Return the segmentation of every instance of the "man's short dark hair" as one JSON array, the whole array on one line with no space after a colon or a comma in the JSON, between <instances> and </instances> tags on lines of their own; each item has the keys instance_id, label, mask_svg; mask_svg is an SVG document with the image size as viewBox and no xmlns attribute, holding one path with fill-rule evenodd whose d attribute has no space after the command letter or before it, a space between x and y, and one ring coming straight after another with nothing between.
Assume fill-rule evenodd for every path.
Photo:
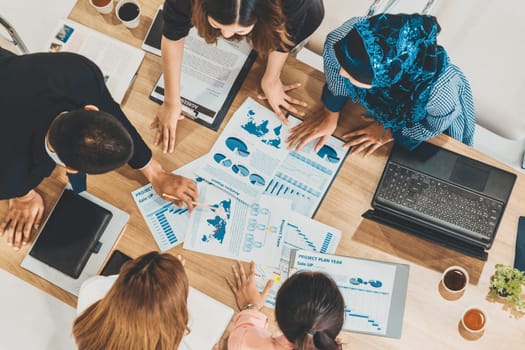
<instances>
[{"instance_id":1,"label":"man's short dark hair","mask_svg":"<svg viewBox=\"0 0 525 350\"><path fill-rule=\"evenodd\" d=\"M89 174L99 174L108 172L122 166L127 163L133 154L133 141L129 133L119 121L108 112L80 109L61 114L53 120L49 128L48 141L62 162L70 168Z\"/></svg>"}]
</instances>

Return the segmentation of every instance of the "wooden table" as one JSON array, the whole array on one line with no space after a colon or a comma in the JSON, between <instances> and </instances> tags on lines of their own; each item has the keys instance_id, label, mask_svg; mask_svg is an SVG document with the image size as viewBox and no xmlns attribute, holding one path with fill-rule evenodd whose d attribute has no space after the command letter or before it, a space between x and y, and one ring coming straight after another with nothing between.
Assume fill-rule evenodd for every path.
<instances>
[{"instance_id":1,"label":"wooden table","mask_svg":"<svg viewBox=\"0 0 525 350\"><path fill-rule=\"evenodd\" d=\"M361 214L367 210L391 147L385 147L366 159L356 156L348 157L314 219L341 229L343 234L336 254L411 264L402 338L395 339L352 333L343 333L344 349L521 349L525 343L525 313L516 312L500 301L487 297L488 285L496 263L512 264L518 216L525 213L525 175L520 173L487 262L483 262L401 232L362 219ZM214 132L188 119L179 121L175 153L166 155L153 146L154 131L148 128L159 106L147 98L161 71L161 62L159 57L147 53L136 80L122 103L125 112L153 150L154 156L168 169L175 169L207 153L233 113L248 96L255 98L265 62L257 61L243 85L219 131ZM133 257L158 248L130 194L134 190L147 182L141 174L127 166L117 171L102 175L90 176L88 182L90 192L129 213L131 219L115 247ZM183 250L181 244L168 252L175 254L181 253L187 259L186 268L192 286L235 308L235 300L223 278L231 274L232 260ZM100 15L86 1L82 0L75 5L70 18L139 48L160 2L156 0L141 2L143 14L140 26L132 31L120 24L114 14ZM308 102L307 115L315 116L322 107L319 99L324 79L322 73L290 57L282 75L283 82L301 82L303 87L291 94ZM76 297L21 268L20 263L28 251L28 246L16 252L2 240L0 247L0 267L29 282L75 307ZM463 296L453 301L439 287L441 272L450 265L462 265L469 271L471 282ZM466 307L474 304L483 306L488 312L487 328L482 336L476 339L465 334L459 326L460 316ZM57 168L38 188L46 203L46 216L66 181L63 170ZM511 171L508 167L442 134L431 141L436 144ZM348 105L342 113L345 117L338 129L339 134L353 127L361 111L361 107ZM272 329L276 329L272 309L262 309L270 317ZM7 202L0 203L0 218L7 212Z\"/></svg>"}]
</instances>

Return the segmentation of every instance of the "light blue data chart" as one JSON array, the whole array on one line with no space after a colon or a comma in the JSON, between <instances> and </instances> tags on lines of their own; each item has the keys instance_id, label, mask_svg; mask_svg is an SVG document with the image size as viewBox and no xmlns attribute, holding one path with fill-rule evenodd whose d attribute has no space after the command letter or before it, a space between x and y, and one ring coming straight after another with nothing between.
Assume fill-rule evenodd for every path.
<instances>
[{"instance_id":1,"label":"light blue data chart","mask_svg":"<svg viewBox=\"0 0 525 350\"><path fill-rule=\"evenodd\" d=\"M327 232L321 244L321 246L317 246L310 238L309 234L304 232L301 228L293 224L288 223L288 227L292 229L301 240L305 243L308 248L301 248L316 252L327 253L335 236L331 232Z\"/></svg>"},{"instance_id":2,"label":"light blue data chart","mask_svg":"<svg viewBox=\"0 0 525 350\"><path fill-rule=\"evenodd\" d=\"M338 155L334 148L331 147L327 145L323 145L319 151L317 153L318 156L323 159L331 163L339 163L341 159Z\"/></svg>"},{"instance_id":3,"label":"light blue data chart","mask_svg":"<svg viewBox=\"0 0 525 350\"><path fill-rule=\"evenodd\" d=\"M172 221L179 219L181 215L185 214L189 210L186 208L178 208L171 203L168 203L159 209L151 213L146 216L146 220L150 222L153 229L157 235L157 237L163 241L163 243L171 244L175 244L181 240L180 235L184 233L180 232L174 232Z\"/></svg>"},{"instance_id":4,"label":"light blue data chart","mask_svg":"<svg viewBox=\"0 0 525 350\"><path fill-rule=\"evenodd\" d=\"M374 330L379 332L383 330L381 325L378 322L371 318L371 316L357 313L354 313L352 310L345 308L345 312L346 318L349 318L362 321L362 322L365 326L365 328L370 326L371 330Z\"/></svg>"},{"instance_id":5,"label":"light blue data chart","mask_svg":"<svg viewBox=\"0 0 525 350\"><path fill-rule=\"evenodd\" d=\"M222 165L226 168L230 168L233 173L242 177L248 177L250 183L255 186L261 187L266 185L266 181L261 175L257 174L250 174L250 169L244 165L240 164L234 164L231 159L227 158L224 154L220 153L214 153L213 158L217 163Z\"/></svg>"},{"instance_id":6,"label":"light blue data chart","mask_svg":"<svg viewBox=\"0 0 525 350\"><path fill-rule=\"evenodd\" d=\"M260 139L260 141L273 147L280 149L282 141L281 140L281 133L283 124L279 122L274 126L270 126L270 122L267 118L259 121L256 118L257 114L254 110L250 108L246 114L247 122L240 126L250 134Z\"/></svg>"},{"instance_id":7,"label":"light blue data chart","mask_svg":"<svg viewBox=\"0 0 525 350\"><path fill-rule=\"evenodd\" d=\"M214 209L209 211L212 216L206 220L208 227L211 231L209 232L202 233L201 238L201 242L211 242L212 240L221 244L223 244L224 239L228 228L227 226L231 216L231 199L221 201L217 204L211 205Z\"/></svg>"},{"instance_id":8,"label":"light blue data chart","mask_svg":"<svg viewBox=\"0 0 525 350\"><path fill-rule=\"evenodd\" d=\"M228 137L225 142L225 143L229 150L243 157L247 157L250 153L248 149L248 146L243 141L238 138L234 137Z\"/></svg>"}]
</instances>

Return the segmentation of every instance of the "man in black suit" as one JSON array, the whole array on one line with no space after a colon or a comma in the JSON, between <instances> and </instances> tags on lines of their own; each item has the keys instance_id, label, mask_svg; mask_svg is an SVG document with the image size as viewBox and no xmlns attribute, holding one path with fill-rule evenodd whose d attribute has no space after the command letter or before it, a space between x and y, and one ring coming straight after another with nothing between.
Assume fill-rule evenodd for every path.
<instances>
[{"instance_id":1,"label":"man in black suit","mask_svg":"<svg viewBox=\"0 0 525 350\"><path fill-rule=\"evenodd\" d=\"M101 71L93 62L82 56L69 53L45 53L17 56L0 48L0 118L2 125L0 129L0 200L9 200L9 211L5 218L0 218L0 235L7 233L8 243L18 249L29 241L31 229L40 225L44 207L42 198L35 189L43 179L51 174L56 165L64 166L77 193L85 188L85 174L98 174L107 172L128 163L132 168L140 170L158 193L168 193L180 199L176 204L180 205L184 202L191 210L193 206L192 202L197 199L197 189L194 181L168 172L153 158L151 151L111 96L105 84Z\"/></svg>"}]
</instances>

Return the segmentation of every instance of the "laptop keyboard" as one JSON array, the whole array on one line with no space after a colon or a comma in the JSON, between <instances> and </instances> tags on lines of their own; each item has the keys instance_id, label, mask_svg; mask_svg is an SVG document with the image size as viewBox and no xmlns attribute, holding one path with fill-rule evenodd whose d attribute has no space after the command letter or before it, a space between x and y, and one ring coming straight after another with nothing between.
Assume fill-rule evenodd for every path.
<instances>
[{"instance_id":1,"label":"laptop keyboard","mask_svg":"<svg viewBox=\"0 0 525 350\"><path fill-rule=\"evenodd\" d=\"M376 200L382 202L386 200L397 209L419 218L432 221L456 231L464 232L472 236L481 236L481 238L490 239L494 233L503 209L502 203L440 180L395 164L389 163L381 185L376 196Z\"/></svg>"}]
</instances>

